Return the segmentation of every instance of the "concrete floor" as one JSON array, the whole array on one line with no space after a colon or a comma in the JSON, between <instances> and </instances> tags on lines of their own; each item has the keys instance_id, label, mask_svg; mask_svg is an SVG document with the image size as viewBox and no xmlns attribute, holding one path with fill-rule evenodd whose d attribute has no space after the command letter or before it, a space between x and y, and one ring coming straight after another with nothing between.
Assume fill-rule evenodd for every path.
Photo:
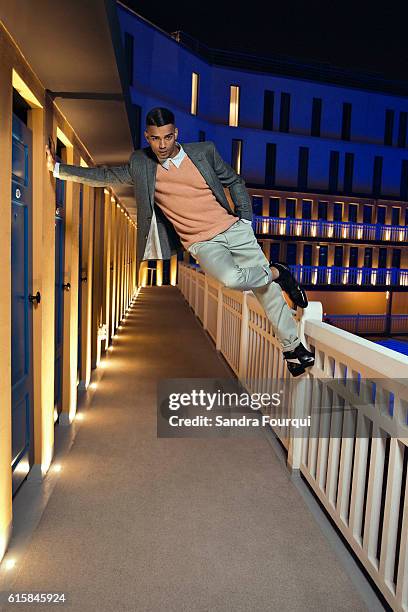
<instances>
[{"instance_id":1,"label":"concrete floor","mask_svg":"<svg viewBox=\"0 0 408 612\"><path fill-rule=\"evenodd\" d=\"M47 487L47 479L55 479L51 494L15 568L2 576L1 592L66 593L66 604L5 604L0 610L48 610L57 605L80 612L101 611L185 612L200 611L361 611L369 609L327 538L265 435L245 438L194 438L158 439L156 431L156 380L181 377L231 377L231 373L176 287L143 287L117 340L95 391L58 475L47 476L41 487ZM67 428L57 427L57 434Z\"/></svg>"}]
</instances>

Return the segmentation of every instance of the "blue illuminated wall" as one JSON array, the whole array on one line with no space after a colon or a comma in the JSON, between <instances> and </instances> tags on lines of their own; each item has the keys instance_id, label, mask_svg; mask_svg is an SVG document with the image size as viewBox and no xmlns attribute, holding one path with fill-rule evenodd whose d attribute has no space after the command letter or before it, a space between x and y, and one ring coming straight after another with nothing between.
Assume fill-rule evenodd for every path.
<instances>
[{"instance_id":1,"label":"blue illuminated wall","mask_svg":"<svg viewBox=\"0 0 408 612\"><path fill-rule=\"evenodd\" d=\"M143 134L145 113L154 106L167 106L175 112L180 142L199 141L199 130L204 132L206 140L213 140L226 161L231 163L232 139L242 139L242 161L241 172L248 186L265 186L266 145L270 143L276 146L273 187L291 190L301 189L299 182L299 152L301 147L308 149L307 182L301 191L346 193L365 196L375 195L373 190L375 159L382 168L379 174L380 196L407 200L406 190L408 185L408 152L406 146L408 99L404 97L281 76L210 65L199 56L182 46L169 35L135 14L118 5L118 12L123 34L127 32L133 36L133 84L131 92L133 102L141 107L142 146L147 146ZM230 85L240 85L240 114L239 127L228 127ZM264 103L264 90L273 92L273 129L263 129ZM201 75L197 116L190 114L191 96L191 75L193 71ZM289 132L281 132L281 93L290 94ZM320 136L311 136L313 98L321 98ZM338 154L337 189L329 189L331 151ZM348 128L344 124L344 103L351 104L350 139L346 141ZM351 188L347 191L346 168L346 153L352 162Z\"/></svg>"}]
</instances>

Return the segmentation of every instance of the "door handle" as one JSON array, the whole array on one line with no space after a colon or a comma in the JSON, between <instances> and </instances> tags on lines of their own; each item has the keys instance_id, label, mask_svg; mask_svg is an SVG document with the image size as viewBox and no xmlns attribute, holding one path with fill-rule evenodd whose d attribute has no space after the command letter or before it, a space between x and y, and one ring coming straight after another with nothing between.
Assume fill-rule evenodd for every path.
<instances>
[{"instance_id":1,"label":"door handle","mask_svg":"<svg viewBox=\"0 0 408 612\"><path fill-rule=\"evenodd\" d=\"M35 295L29 294L28 298L31 303L33 303L36 301L37 304L39 304L41 300L41 295L39 291L37 291L37 293Z\"/></svg>"},{"instance_id":2,"label":"door handle","mask_svg":"<svg viewBox=\"0 0 408 612\"><path fill-rule=\"evenodd\" d=\"M62 285L63 290L70 291L71 286L69 282L67 283Z\"/></svg>"},{"instance_id":3,"label":"door handle","mask_svg":"<svg viewBox=\"0 0 408 612\"><path fill-rule=\"evenodd\" d=\"M87 282L87 277L82 277L81 280L81 282Z\"/></svg>"}]
</instances>

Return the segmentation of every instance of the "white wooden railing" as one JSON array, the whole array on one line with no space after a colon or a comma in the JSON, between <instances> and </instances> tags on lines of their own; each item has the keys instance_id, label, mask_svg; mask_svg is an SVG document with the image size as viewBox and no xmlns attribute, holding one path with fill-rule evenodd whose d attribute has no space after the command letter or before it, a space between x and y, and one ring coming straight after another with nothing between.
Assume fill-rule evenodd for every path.
<instances>
[{"instance_id":1,"label":"white wooden railing","mask_svg":"<svg viewBox=\"0 0 408 612\"><path fill-rule=\"evenodd\" d=\"M251 291L241 292L225 288L216 280L205 275L198 266L178 262L178 287L234 372L248 392L274 392L284 378L291 390L290 397L286 397L285 416L303 416L325 406L318 419L312 419L312 428L302 437L287 427L273 428L287 451L288 467L300 471L394 611L408 610L408 498L407 475L408 453L408 357L322 322L322 304L312 302L297 319L299 335L316 353L316 363L302 378L309 385L302 388L297 379L290 379L276 338L264 311ZM344 411L332 408L341 405ZM337 428L340 434L332 435Z\"/></svg>"},{"instance_id":2,"label":"white wooden railing","mask_svg":"<svg viewBox=\"0 0 408 612\"><path fill-rule=\"evenodd\" d=\"M381 334L387 332L387 324L389 321L389 329L390 333L397 334L408 333L408 314L394 314L389 317L385 314L350 314L346 315L336 314L327 314L325 318L327 322L347 331L358 334Z\"/></svg>"}]
</instances>

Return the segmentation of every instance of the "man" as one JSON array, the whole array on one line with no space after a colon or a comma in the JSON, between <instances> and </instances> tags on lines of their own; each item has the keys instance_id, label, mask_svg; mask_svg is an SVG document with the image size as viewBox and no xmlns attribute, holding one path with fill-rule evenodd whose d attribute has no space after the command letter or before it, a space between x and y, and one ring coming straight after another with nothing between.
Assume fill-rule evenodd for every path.
<instances>
[{"instance_id":1,"label":"man","mask_svg":"<svg viewBox=\"0 0 408 612\"><path fill-rule=\"evenodd\" d=\"M314 354L307 350L300 341L292 314L283 296L281 287L286 291L295 304L304 308L308 304L306 294L297 283L285 264L277 262L270 264L257 241L252 228L252 206L244 181L220 156L212 141L180 144L177 140L178 134L173 113L166 108L158 107L150 110L146 117L145 137L150 146L134 151L126 165L119 166L87 168L55 162L55 152L46 147L48 169L58 178L79 182L93 186L103 186L123 183L134 185L138 212L136 259L137 270L142 259L168 259L174 251L182 246L194 256L204 271L219 280L224 286L240 290L252 290L262 305L280 343L289 370L293 376L298 376L314 363ZM236 212L232 210L225 195L224 186L229 188Z\"/></svg>"}]
</instances>

